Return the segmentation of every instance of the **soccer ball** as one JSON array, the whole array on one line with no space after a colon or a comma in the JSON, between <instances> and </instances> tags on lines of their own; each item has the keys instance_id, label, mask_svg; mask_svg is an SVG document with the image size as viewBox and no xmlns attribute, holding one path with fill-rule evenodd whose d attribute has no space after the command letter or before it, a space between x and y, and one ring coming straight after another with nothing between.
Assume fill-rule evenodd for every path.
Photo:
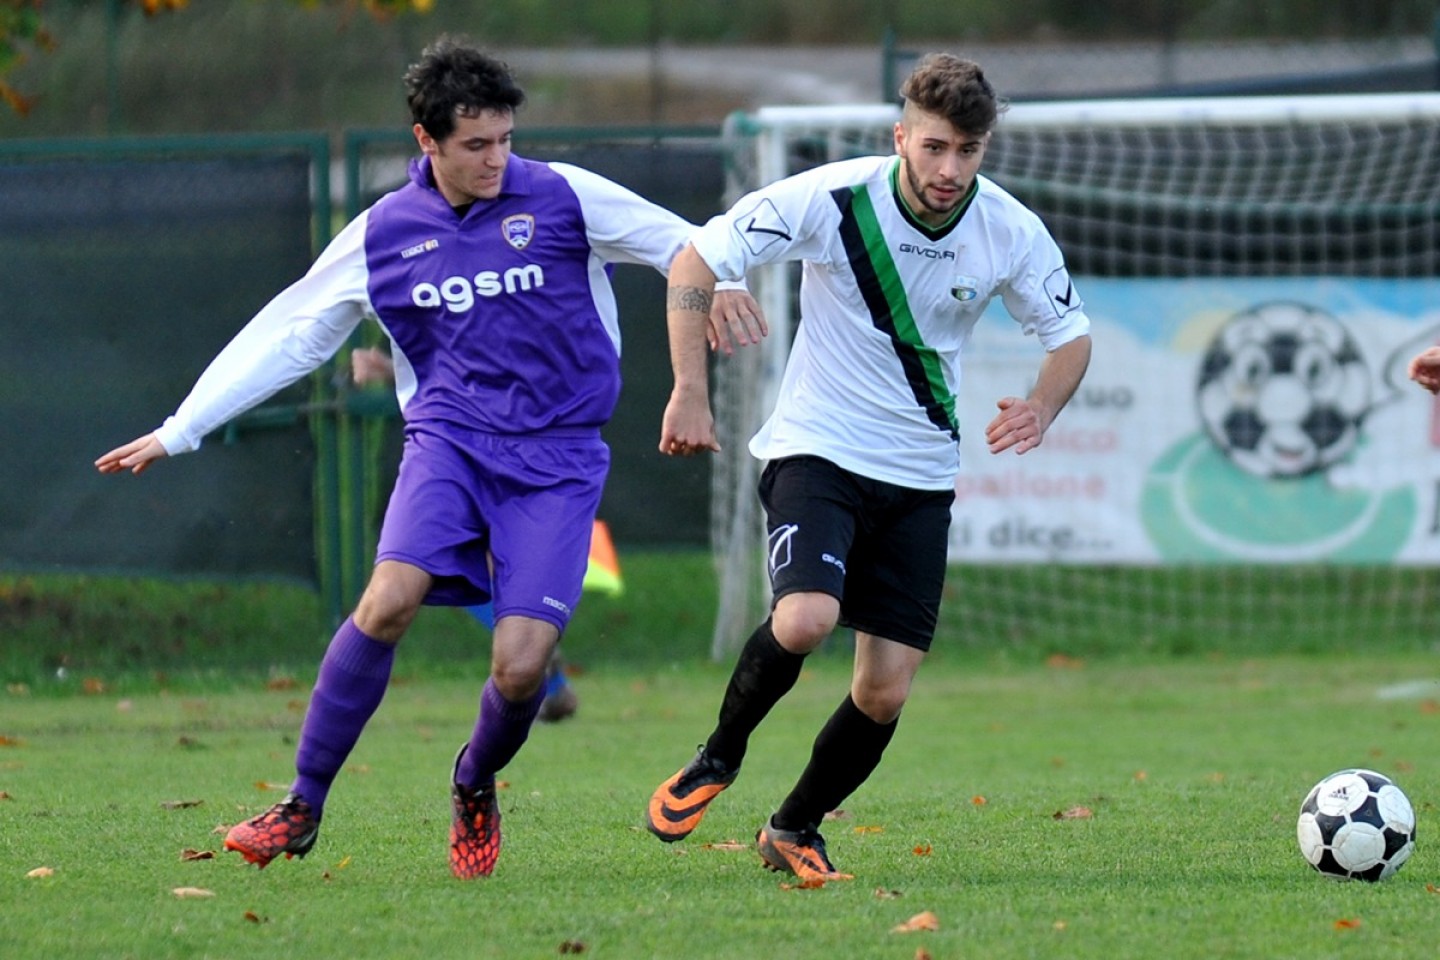
<instances>
[{"instance_id":1,"label":"soccer ball","mask_svg":"<svg viewBox=\"0 0 1440 960\"><path fill-rule=\"evenodd\" d=\"M1259 304L1230 318L1212 341L1201 363L1196 395L1199 416L1212 441L1240 468L1259 477L1298 477L1325 469L1346 457L1358 443L1363 419L1371 406L1372 379L1355 340L1337 318L1322 310L1296 302L1280 301Z\"/></svg>"},{"instance_id":2,"label":"soccer ball","mask_svg":"<svg viewBox=\"0 0 1440 960\"><path fill-rule=\"evenodd\" d=\"M1302 804L1297 825L1298 844L1306 860L1321 873L1338 879L1383 880L1394 874L1414 851L1416 820L1410 800L1393 781L1381 774L1365 769L1348 769L1331 774L1313 787Z\"/></svg>"}]
</instances>

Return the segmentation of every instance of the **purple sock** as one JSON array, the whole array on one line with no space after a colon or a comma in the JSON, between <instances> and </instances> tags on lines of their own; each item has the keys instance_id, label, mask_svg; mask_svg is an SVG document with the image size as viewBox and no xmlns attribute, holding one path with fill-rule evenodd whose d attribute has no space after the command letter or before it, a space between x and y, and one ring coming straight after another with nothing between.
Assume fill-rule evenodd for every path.
<instances>
[{"instance_id":1,"label":"purple sock","mask_svg":"<svg viewBox=\"0 0 1440 960\"><path fill-rule=\"evenodd\" d=\"M296 760L297 777L291 787L309 803L318 819L322 813L331 784L357 741L362 730L381 702L391 673L395 646L370 638L348 618L337 631L325 653L302 726Z\"/></svg>"},{"instance_id":2,"label":"purple sock","mask_svg":"<svg viewBox=\"0 0 1440 960\"><path fill-rule=\"evenodd\" d=\"M457 780L461 785L473 789L487 782L513 758L525 741L545 695L544 686L528 700L516 703L507 700L499 692L492 679L488 679L482 691L480 714L470 740L458 766Z\"/></svg>"}]
</instances>

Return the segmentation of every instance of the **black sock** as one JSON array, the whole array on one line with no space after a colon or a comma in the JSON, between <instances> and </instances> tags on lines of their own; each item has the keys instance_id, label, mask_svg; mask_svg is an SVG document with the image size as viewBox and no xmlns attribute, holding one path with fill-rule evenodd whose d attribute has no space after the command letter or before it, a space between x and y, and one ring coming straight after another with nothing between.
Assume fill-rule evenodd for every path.
<instances>
[{"instance_id":1,"label":"black sock","mask_svg":"<svg viewBox=\"0 0 1440 960\"><path fill-rule=\"evenodd\" d=\"M775 704L791 689L798 678L805 656L786 651L774 637L771 620L767 619L749 637L739 656L723 698L716 727L706 744L706 752L733 769L739 766L747 749L749 737Z\"/></svg>"},{"instance_id":2,"label":"black sock","mask_svg":"<svg viewBox=\"0 0 1440 960\"><path fill-rule=\"evenodd\" d=\"M868 778L878 764L896 729L898 718L887 724L877 723L861 711L848 694L816 737L809 763L794 788L773 817L774 827L783 830L801 830L818 825L825 814L833 810Z\"/></svg>"}]
</instances>

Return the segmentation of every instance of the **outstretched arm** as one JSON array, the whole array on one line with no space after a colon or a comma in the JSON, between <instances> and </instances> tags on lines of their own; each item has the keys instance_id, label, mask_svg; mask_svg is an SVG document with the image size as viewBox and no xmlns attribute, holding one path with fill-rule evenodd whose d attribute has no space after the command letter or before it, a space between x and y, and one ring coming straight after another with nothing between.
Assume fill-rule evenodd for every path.
<instances>
[{"instance_id":1,"label":"outstretched arm","mask_svg":"<svg viewBox=\"0 0 1440 960\"><path fill-rule=\"evenodd\" d=\"M1413 357L1409 363L1408 370L1409 377L1425 389L1433 393L1440 392L1440 346L1432 346Z\"/></svg>"},{"instance_id":2,"label":"outstretched arm","mask_svg":"<svg viewBox=\"0 0 1440 960\"><path fill-rule=\"evenodd\" d=\"M1027 398L1005 397L998 401L999 413L986 428L986 440L992 455L1013 447L1017 454L1023 454L1041 444L1045 432L1078 387L1088 366L1091 352L1091 339L1086 335L1070 341L1048 353L1041 365L1035 386Z\"/></svg>"},{"instance_id":3,"label":"outstretched arm","mask_svg":"<svg viewBox=\"0 0 1440 960\"><path fill-rule=\"evenodd\" d=\"M150 433L114 449L103 455L94 462L101 474L117 473L127 469L136 475L143 473L153 462L169 455L154 433Z\"/></svg>"},{"instance_id":4,"label":"outstretched arm","mask_svg":"<svg viewBox=\"0 0 1440 960\"><path fill-rule=\"evenodd\" d=\"M711 310L714 304L715 275L690 244L675 257L668 274L666 309L674 385L663 416L659 450L668 455L690 456L706 450L719 451L708 394L707 343Z\"/></svg>"}]
</instances>

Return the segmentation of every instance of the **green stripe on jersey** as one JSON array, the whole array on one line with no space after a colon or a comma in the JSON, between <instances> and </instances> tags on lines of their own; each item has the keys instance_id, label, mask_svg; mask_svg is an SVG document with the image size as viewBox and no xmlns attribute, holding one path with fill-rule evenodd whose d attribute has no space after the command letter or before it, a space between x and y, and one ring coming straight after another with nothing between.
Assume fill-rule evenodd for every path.
<instances>
[{"instance_id":1,"label":"green stripe on jersey","mask_svg":"<svg viewBox=\"0 0 1440 960\"><path fill-rule=\"evenodd\" d=\"M916 323L899 270L891 254L868 190L861 185L852 188L848 213L853 219L854 232L846 236L847 250L856 278L872 277L875 286L866 294L864 278L861 287L877 328L890 334L917 398L930 415L931 420L958 438L958 425L955 414L956 399L945 380L942 362L936 350L925 343ZM876 292L883 303L873 302Z\"/></svg>"}]
</instances>

